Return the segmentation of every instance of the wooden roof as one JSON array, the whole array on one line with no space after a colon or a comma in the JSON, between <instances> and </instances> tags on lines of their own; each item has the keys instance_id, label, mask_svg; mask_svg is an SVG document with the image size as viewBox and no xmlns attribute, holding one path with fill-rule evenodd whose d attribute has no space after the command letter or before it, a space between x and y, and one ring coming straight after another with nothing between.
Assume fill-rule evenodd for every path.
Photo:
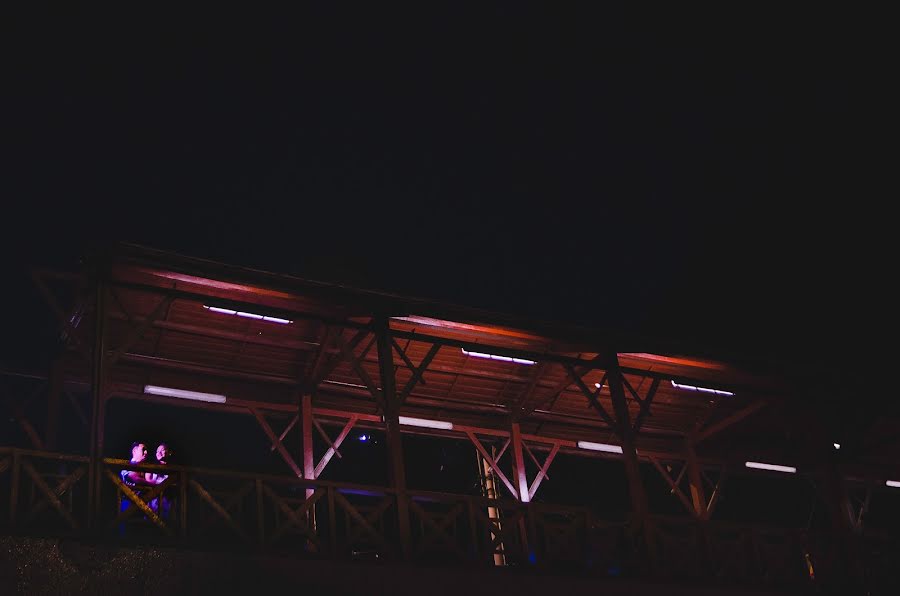
<instances>
[{"instance_id":1,"label":"wooden roof","mask_svg":"<svg viewBox=\"0 0 900 596\"><path fill-rule=\"evenodd\" d=\"M602 330L521 320L507 315L228 265L130 245L121 245L109 255L108 350L115 362L109 373L113 395L138 397L145 385L162 385L223 394L242 403L281 404L288 410L296 404L300 390L307 389L326 333L332 334L323 355L338 362L316 387L316 407L377 415L379 409L364 379L348 358L339 359L339 336L358 359L365 374L376 388L382 387L373 335L365 333L376 316L388 317L391 333L397 343L394 358L398 391L404 387L436 342L441 344L403 406L404 414L439 419L480 428L506 428L512 416L520 416L525 433L569 440L613 440L613 433L568 373L569 365L582 374L583 384L593 392L605 376L597 358L614 349L632 393L627 394L631 418L642 417L637 449L662 453L680 453L685 435L699 428L726 428L731 420L741 422L707 441L704 451L715 454L727 447L739 450L760 437L769 437L762 448L777 457L782 445L784 423L780 405L791 399L790 388L775 378L762 377L725 362L718 362L673 350L663 352L658 342L605 334ZM286 324L216 312L207 307L248 312L292 321ZM475 351L535 362L511 362L466 355ZM602 408L613 411L607 384L596 393ZM85 373L84 360L71 356L71 369ZM641 414L641 402L653 393L649 414ZM81 324L91 327L93 315L87 311ZM720 393L679 387L675 384L716 390Z\"/></svg>"}]
</instances>

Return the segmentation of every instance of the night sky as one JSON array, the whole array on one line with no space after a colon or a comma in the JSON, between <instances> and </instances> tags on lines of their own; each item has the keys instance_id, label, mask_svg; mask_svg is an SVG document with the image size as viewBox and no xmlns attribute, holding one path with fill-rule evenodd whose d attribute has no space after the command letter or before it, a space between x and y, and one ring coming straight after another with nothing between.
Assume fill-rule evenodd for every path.
<instances>
[{"instance_id":1,"label":"night sky","mask_svg":"<svg viewBox=\"0 0 900 596\"><path fill-rule=\"evenodd\" d=\"M529 316L682 340L695 351L817 382L822 404L855 397L834 389L833 374L853 379L852 366L874 353L885 295L874 286L886 278L885 215L868 207L866 156L880 136L871 122L878 95L872 88L876 52L862 42L877 37L843 18L804 14L658 14L636 18L612 12L580 14L510 5L466 14L450 8L400 12L315 8L290 15L95 14L50 12L10 18L4 26L4 200L2 251L8 273L4 298L18 314L8 327L2 358L9 366L34 362L44 335L34 320L50 318L22 273L32 263L73 267L92 242L124 240L201 257Z\"/></svg>"}]
</instances>

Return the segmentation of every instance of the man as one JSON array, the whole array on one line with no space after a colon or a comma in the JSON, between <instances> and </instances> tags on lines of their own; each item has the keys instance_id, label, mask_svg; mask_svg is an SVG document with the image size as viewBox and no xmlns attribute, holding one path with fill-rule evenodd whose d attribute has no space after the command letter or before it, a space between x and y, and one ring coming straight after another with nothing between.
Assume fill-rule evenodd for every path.
<instances>
[{"instance_id":1,"label":"man","mask_svg":"<svg viewBox=\"0 0 900 596\"><path fill-rule=\"evenodd\" d=\"M130 487L133 487L152 484L147 481L144 473L135 470L123 469L120 473L123 483ZM134 442L132 445L130 464L140 464L147 458L147 450L145 444L141 442Z\"/></svg>"},{"instance_id":2,"label":"man","mask_svg":"<svg viewBox=\"0 0 900 596\"><path fill-rule=\"evenodd\" d=\"M124 484L133 490L139 492L141 488L153 484L146 480L145 473L134 470L124 469L120 471L120 476ZM143 463L147 456L147 450L144 442L134 442L132 445L132 452L130 463L135 465ZM134 505L130 499L124 495L120 495L120 512L124 512ZM124 522L119 525L119 532L122 536L125 531L125 526Z\"/></svg>"},{"instance_id":3,"label":"man","mask_svg":"<svg viewBox=\"0 0 900 596\"><path fill-rule=\"evenodd\" d=\"M151 500L149 504L151 509L164 519L168 518L171 503L164 493L158 497ZM158 465L167 465L167 457L172 453L166 443L160 443L156 450L155 455ZM146 473L145 479L148 483L154 485L162 484L168 479L168 475L154 472Z\"/></svg>"}]
</instances>

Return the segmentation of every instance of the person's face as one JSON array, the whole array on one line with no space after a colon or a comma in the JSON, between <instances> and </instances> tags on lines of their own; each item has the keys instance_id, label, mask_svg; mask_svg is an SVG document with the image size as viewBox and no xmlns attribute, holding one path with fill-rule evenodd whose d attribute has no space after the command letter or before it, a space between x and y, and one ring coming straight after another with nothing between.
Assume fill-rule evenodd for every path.
<instances>
[{"instance_id":1,"label":"person's face","mask_svg":"<svg viewBox=\"0 0 900 596\"><path fill-rule=\"evenodd\" d=\"M161 444L157 447L156 454L156 459L161 462L165 461L168 454L168 450L167 450L166 446Z\"/></svg>"},{"instance_id":2,"label":"person's face","mask_svg":"<svg viewBox=\"0 0 900 596\"><path fill-rule=\"evenodd\" d=\"M132 448L132 460L136 462L141 462L146 458L147 454L147 450L145 444L140 444Z\"/></svg>"}]
</instances>

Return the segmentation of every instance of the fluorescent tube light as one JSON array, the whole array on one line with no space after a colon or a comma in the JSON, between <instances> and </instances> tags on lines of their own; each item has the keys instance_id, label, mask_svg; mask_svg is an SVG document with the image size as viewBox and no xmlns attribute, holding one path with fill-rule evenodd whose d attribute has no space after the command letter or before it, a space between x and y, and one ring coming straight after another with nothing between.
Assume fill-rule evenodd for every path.
<instances>
[{"instance_id":1,"label":"fluorescent tube light","mask_svg":"<svg viewBox=\"0 0 900 596\"><path fill-rule=\"evenodd\" d=\"M453 423L449 422L417 418L411 417L399 416L399 423L402 425L412 426L443 430L453 430Z\"/></svg>"},{"instance_id":2,"label":"fluorescent tube light","mask_svg":"<svg viewBox=\"0 0 900 596\"><path fill-rule=\"evenodd\" d=\"M885 484L889 487L900 488L900 481L891 480L887 480Z\"/></svg>"},{"instance_id":3,"label":"fluorescent tube light","mask_svg":"<svg viewBox=\"0 0 900 596\"><path fill-rule=\"evenodd\" d=\"M235 315L240 317L282 324L288 324L293 322L293 321L286 319L275 317L260 315L259 314L216 307L204 305L204 308L217 313L231 315Z\"/></svg>"},{"instance_id":4,"label":"fluorescent tube light","mask_svg":"<svg viewBox=\"0 0 900 596\"><path fill-rule=\"evenodd\" d=\"M148 394L200 401L216 403L225 403L226 399L225 395L198 392L151 385L144 386L144 393Z\"/></svg>"},{"instance_id":5,"label":"fluorescent tube light","mask_svg":"<svg viewBox=\"0 0 900 596\"><path fill-rule=\"evenodd\" d=\"M462 348L462 353L468 356L493 360L516 363L521 364L532 365L536 363L535 361L519 358L510 357L472 351L468 351L464 348Z\"/></svg>"},{"instance_id":6,"label":"fluorescent tube light","mask_svg":"<svg viewBox=\"0 0 900 596\"><path fill-rule=\"evenodd\" d=\"M772 464L748 461L744 465L748 468L791 473L796 473L797 469L795 467Z\"/></svg>"},{"instance_id":7,"label":"fluorescent tube light","mask_svg":"<svg viewBox=\"0 0 900 596\"><path fill-rule=\"evenodd\" d=\"M681 389L702 392L715 394L720 395L732 396L735 394L733 392L690 385L677 383L673 379L671 383L673 387Z\"/></svg>"},{"instance_id":8,"label":"fluorescent tube light","mask_svg":"<svg viewBox=\"0 0 900 596\"><path fill-rule=\"evenodd\" d=\"M582 449L596 451L621 454L623 453L622 447L617 445L584 441L578 441L577 446Z\"/></svg>"}]
</instances>

